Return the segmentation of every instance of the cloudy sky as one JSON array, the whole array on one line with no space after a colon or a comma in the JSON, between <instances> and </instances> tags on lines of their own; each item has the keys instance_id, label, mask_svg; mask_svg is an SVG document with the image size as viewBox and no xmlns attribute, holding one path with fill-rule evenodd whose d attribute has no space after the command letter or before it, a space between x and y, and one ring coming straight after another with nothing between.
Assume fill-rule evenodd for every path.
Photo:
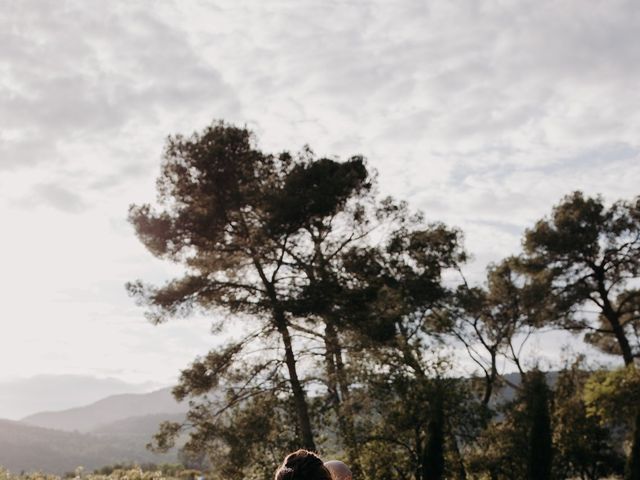
<instances>
[{"instance_id":1,"label":"cloudy sky","mask_svg":"<svg viewBox=\"0 0 640 480\"><path fill-rule=\"evenodd\" d=\"M123 289L124 282L138 278L161 282L176 270L150 257L126 222L128 204L152 201L164 140L168 134L198 130L216 118L252 127L264 151L297 150L307 143L320 155L364 154L378 171L382 191L404 198L431 218L464 228L468 248L475 258L467 273L478 279L487 263L518 250L522 230L547 212L566 193L578 189L613 200L638 195L640 177L640 2L631 1L327 1L122 1L0 0L0 340L0 380L9 381L38 374L77 374L116 378L129 382L171 382L180 368L214 344L207 320L179 321L156 327L149 325ZM534 345L540 355L551 355L565 339L558 337Z\"/></svg>"}]
</instances>

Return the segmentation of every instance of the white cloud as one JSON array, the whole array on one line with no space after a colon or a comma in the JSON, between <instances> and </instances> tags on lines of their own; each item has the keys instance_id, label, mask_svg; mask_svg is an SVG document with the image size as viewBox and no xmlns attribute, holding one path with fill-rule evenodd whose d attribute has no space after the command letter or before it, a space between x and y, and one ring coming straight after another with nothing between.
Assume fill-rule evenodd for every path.
<instances>
[{"instance_id":1,"label":"white cloud","mask_svg":"<svg viewBox=\"0 0 640 480\"><path fill-rule=\"evenodd\" d=\"M14 367L29 375L48 368L53 372L102 372L112 367L132 381L166 375L208 347L207 322L150 327L125 293L122 284L135 278L162 281L175 271L148 256L124 221L128 205L152 200L162 145L167 134L197 130L216 117L252 127L266 150L298 149L308 142L319 155L365 154L380 173L381 188L426 211L427 216L462 227L476 262L469 267L472 277L480 278L485 264L518 250L521 230L543 215L565 194L577 188L613 200L637 195L640 176L640 98L636 92L640 71L640 52L635 41L640 24L640 4L632 1L592 2L412 1L324 2L192 1L138 2L25 1L12 3L0 13L0 212L3 223L0 284L7 298L0 315L0 336L17 340L0 352L1 362L22 358Z\"/></svg>"},{"instance_id":2,"label":"white cloud","mask_svg":"<svg viewBox=\"0 0 640 480\"><path fill-rule=\"evenodd\" d=\"M48 183L35 185L30 195L15 203L26 208L43 205L51 207L67 213L78 213L83 211L86 207L84 200L75 193L56 184Z\"/></svg>"}]
</instances>

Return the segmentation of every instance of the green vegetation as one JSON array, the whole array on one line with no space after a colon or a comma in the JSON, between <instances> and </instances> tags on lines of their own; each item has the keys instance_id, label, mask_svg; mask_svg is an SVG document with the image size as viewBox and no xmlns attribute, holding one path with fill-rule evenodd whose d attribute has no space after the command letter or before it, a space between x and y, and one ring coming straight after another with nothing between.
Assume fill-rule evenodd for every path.
<instances>
[{"instance_id":1,"label":"green vegetation","mask_svg":"<svg viewBox=\"0 0 640 480\"><path fill-rule=\"evenodd\" d=\"M64 479L83 480L193 480L199 476L206 476L199 471L195 470L186 469L180 465L161 465L157 466L153 464L139 466L131 465L116 464L112 466L107 466L93 473L85 472L83 468L79 467L73 472L69 472L63 476L52 475L40 472L15 474L4 469L0 468L0 480L60 480Z\"/></svg>"},{"instance_id":2,"label":"green vegetation","mask_svg":"<svg viewBox=\"0 0 640 480\"><path fill-rule=\"evenodd\" d=\"M197 312L211 314L215 331L243 332L236 339L197 359L183 371L173 394L192 403L185 422L164 422L150 447L163 452L186 436L183 455L207 463L213 479L268 479L286 452L304 446L348 461L357 478L412 480L599 478L624 475L625 480L640 479L640 414L636 363L640 352L640 200L620 201L607 208L602 199L572 193L524 234L523 252L488 267L484 283L472 285L463 277L467 256L461 231L438 222L428 222L404 202L377 196L376 176L359 155L344 161L317 157L308 148L299 153L263 154L250 131L219 122L190 137L169 137L158 183L158 204L131 206L129 218L142 242L154 256L183 266L183 275L159 287L135 281L127 287L155 323ZM548 327L570 331L625 365L625 370L608 372L593 368L581 357L562 368L553 385L524 347L529 338ZM463 352L480 368L480 378L460 379L454 351ZM516 393L509 399L502 396L506 384ZM505 373L517 370L517 380Z\"/></svg>"}]
</instances>

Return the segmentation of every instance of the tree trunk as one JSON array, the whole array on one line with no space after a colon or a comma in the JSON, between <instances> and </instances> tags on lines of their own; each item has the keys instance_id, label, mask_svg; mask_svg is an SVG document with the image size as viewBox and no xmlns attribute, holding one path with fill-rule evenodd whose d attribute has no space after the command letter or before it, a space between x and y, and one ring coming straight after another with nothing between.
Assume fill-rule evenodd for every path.
<instances>
[{"instance_id":1,"label":"tree trunk","mask_svg":"<svg viewBox=\"0 0 640 480\"><path fill-rule=\"evenodd\" d=\"M497 375L496 354L495 350L490 351L491 359L491 370L489 374L485 376L485 387L482 402L483 406L488 406L492 396L495 383Z\"/></svg>"},{"instance_id":2,"label":"tree trunk","mask_svg":"<svg viewBox=\"0 0 640 480\"><path fill-rule=\"evenodd\" d=\"M525 386L527 395L526 399L529 425L528 427L529 433L528 443L529 443L527 463L527 480L549 480L551 476L552 458L553 453L552 444L552 434L549 407L549 392L544 375L538 371L534 371L530 375Z\"/></svg>"},{"instance_id":3,"label":"tree trunk","mask_svg":"<svg viewBox=\"0 0 640 480\"><path fill-rule=\"evenodd\" d=\"M332 400L338 423L341 437L345 445L347 455L354 477L360 477L361 470L359 462L359 450L355 436L355 430L349 402L349 391L348 380L345 374L339 337L334 320L330 300L328 304L323 307L321 314L325 324L325 353L328 381L329 394ZM317 236L311 233L314 244L314 249L318 264L318 269L317 273L323 284L329 283L329 277L326 260L322 248L321 236ZM308 278L312 284L316 282L316 275L312 273Z\"/></svg>"},{"instance_id":4,"label":"tree trunk","mask_svg":"<svg viewBox=\"0 0 640 480\"><path fill-rule=\"evenodd\" d=\"M463 459L460 450L457 439L453 431L449 428L450 432L451 444L457 466L456 473L456 480L467 480L467 474Z\"/></svg>"},{"instance_id":5,"label":"tree trunk","mask_svg":"<svg viewBox=\"0 0 640 480\"><path fill-rule=\"evenodd\" d=\"M640 412L637 412L635 419L635 424L633 429L631 449L627 461L625 468L625 473L624 480L640 480Z\"/></svg>"},{"instance_id":6,"label":"tree trunk","mask_svg":"<svg viewBox=\"0 0 640 480\"><path fill-rule=\"evenodd\" d=\"M327 374L327 386L329 399L333 407L337 410L340 403L340 397L338 391L338 383L335 358L333 353L332 340L330 339L329 326L328 324L325 328L324 344L325 342L325 366Z\"/></svg>"},{"instance_id":7,"label":"tree trunk","mask_svg":"<svg viewBox=\"0 0 640 480\"><path fill-rule=\"evenodd\" d=\"M288 370L290 383L302 438L302 447L312 451L316 450L308 409L305 393L297 374L296 363L292 345L291 336L285 318L284 313L276 310L275 315L277 329L282 338L285 350L285 361Z\"/></svg>"},{"instance_id":8,"label":"tree trunk","mask_svg":"<svg viewBox=\"0 0 640 480\"><path fill-rule=\"evenodd\" d=\"M427 430L427 443L425 447L423 462L423 474L425 480L442 480L444 476L444 407L443 403L442 392L438 392L433 403L433 409Z\"/></svg>"},{"instance_id":9,"label":"tree trunk","mask_svg":"<svg viewBox=\"0 0 640 480\"><path fill-rule=\"evenodd\" d=\"M619 316L613 310L607 301L605 301L604 310L603 312L613 331L621 351L621 352L625 365L630 365L634 363L634 359L631 347L623 326L621 324Z\"/></svg>"},{"instance_id":10,"label":"tree trunk","mask_svg":"<svg viewBox=\"0 0 640 480\"><path fill-rule=\"evenodd\" d=\"M621 322L619 313L614 308L609 298L609 293L605 283L605 275L604 270L600 267L594 271L597 282L597 290L602 302L601 309L603 315L609 323L619 345L625 365L633 364L634 360L631 347Z\"/></svg>"},{"instance_id":11,"label":"tree trunk","mask_svg":"<svg viewBox=\"0 0 640 480\"><path fill-rule=\"evenodd\" d=\"M285 362L288 370L290 383L300 430L302 443L302 447L308 450L315 451L316 449L308 409L305 393L300 382L297 372L295 356L293 350L292 342L285 313L279 301L277 293L272 282L268 280L266 275L258 258L254 257L252 260L257 272L260 277L270 299L274 325L281 336L285 350Z\"/></svg>"},{"instance_id":12,"label":"tree trunk","mask_svg":"<svg viewBox=\"0 0 640 480\"><path fill-rule=\"evenodd\" d=\"M359 461L359 451L350 403L349 383L346 375L339 338L335 326L329 319L325 319L325 343L327 371L329 383L329 392L332 399L342 439L344 443L349 463L355 478L360 476L361 469Z\"/></svg>"}]
</instances>

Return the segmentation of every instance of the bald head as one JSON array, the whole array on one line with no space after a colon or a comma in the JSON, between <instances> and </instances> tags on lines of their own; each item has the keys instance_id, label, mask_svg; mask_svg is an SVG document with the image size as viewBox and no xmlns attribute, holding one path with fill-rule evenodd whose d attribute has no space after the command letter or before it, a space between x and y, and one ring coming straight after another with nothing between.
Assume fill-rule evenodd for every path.
<instances>
[{"instance_id":1,"label":"bald head","mask_svg":"<svg viewBox=\"0 0 640 480\"><path fill-rule=\"evenodd\" d=\"M333 480L352 480L352 473L348 466L344 463L340 461L336 460L332 460L324 463L325 467L328 469L331 474Z\"/></svg>"}]
</instances>

